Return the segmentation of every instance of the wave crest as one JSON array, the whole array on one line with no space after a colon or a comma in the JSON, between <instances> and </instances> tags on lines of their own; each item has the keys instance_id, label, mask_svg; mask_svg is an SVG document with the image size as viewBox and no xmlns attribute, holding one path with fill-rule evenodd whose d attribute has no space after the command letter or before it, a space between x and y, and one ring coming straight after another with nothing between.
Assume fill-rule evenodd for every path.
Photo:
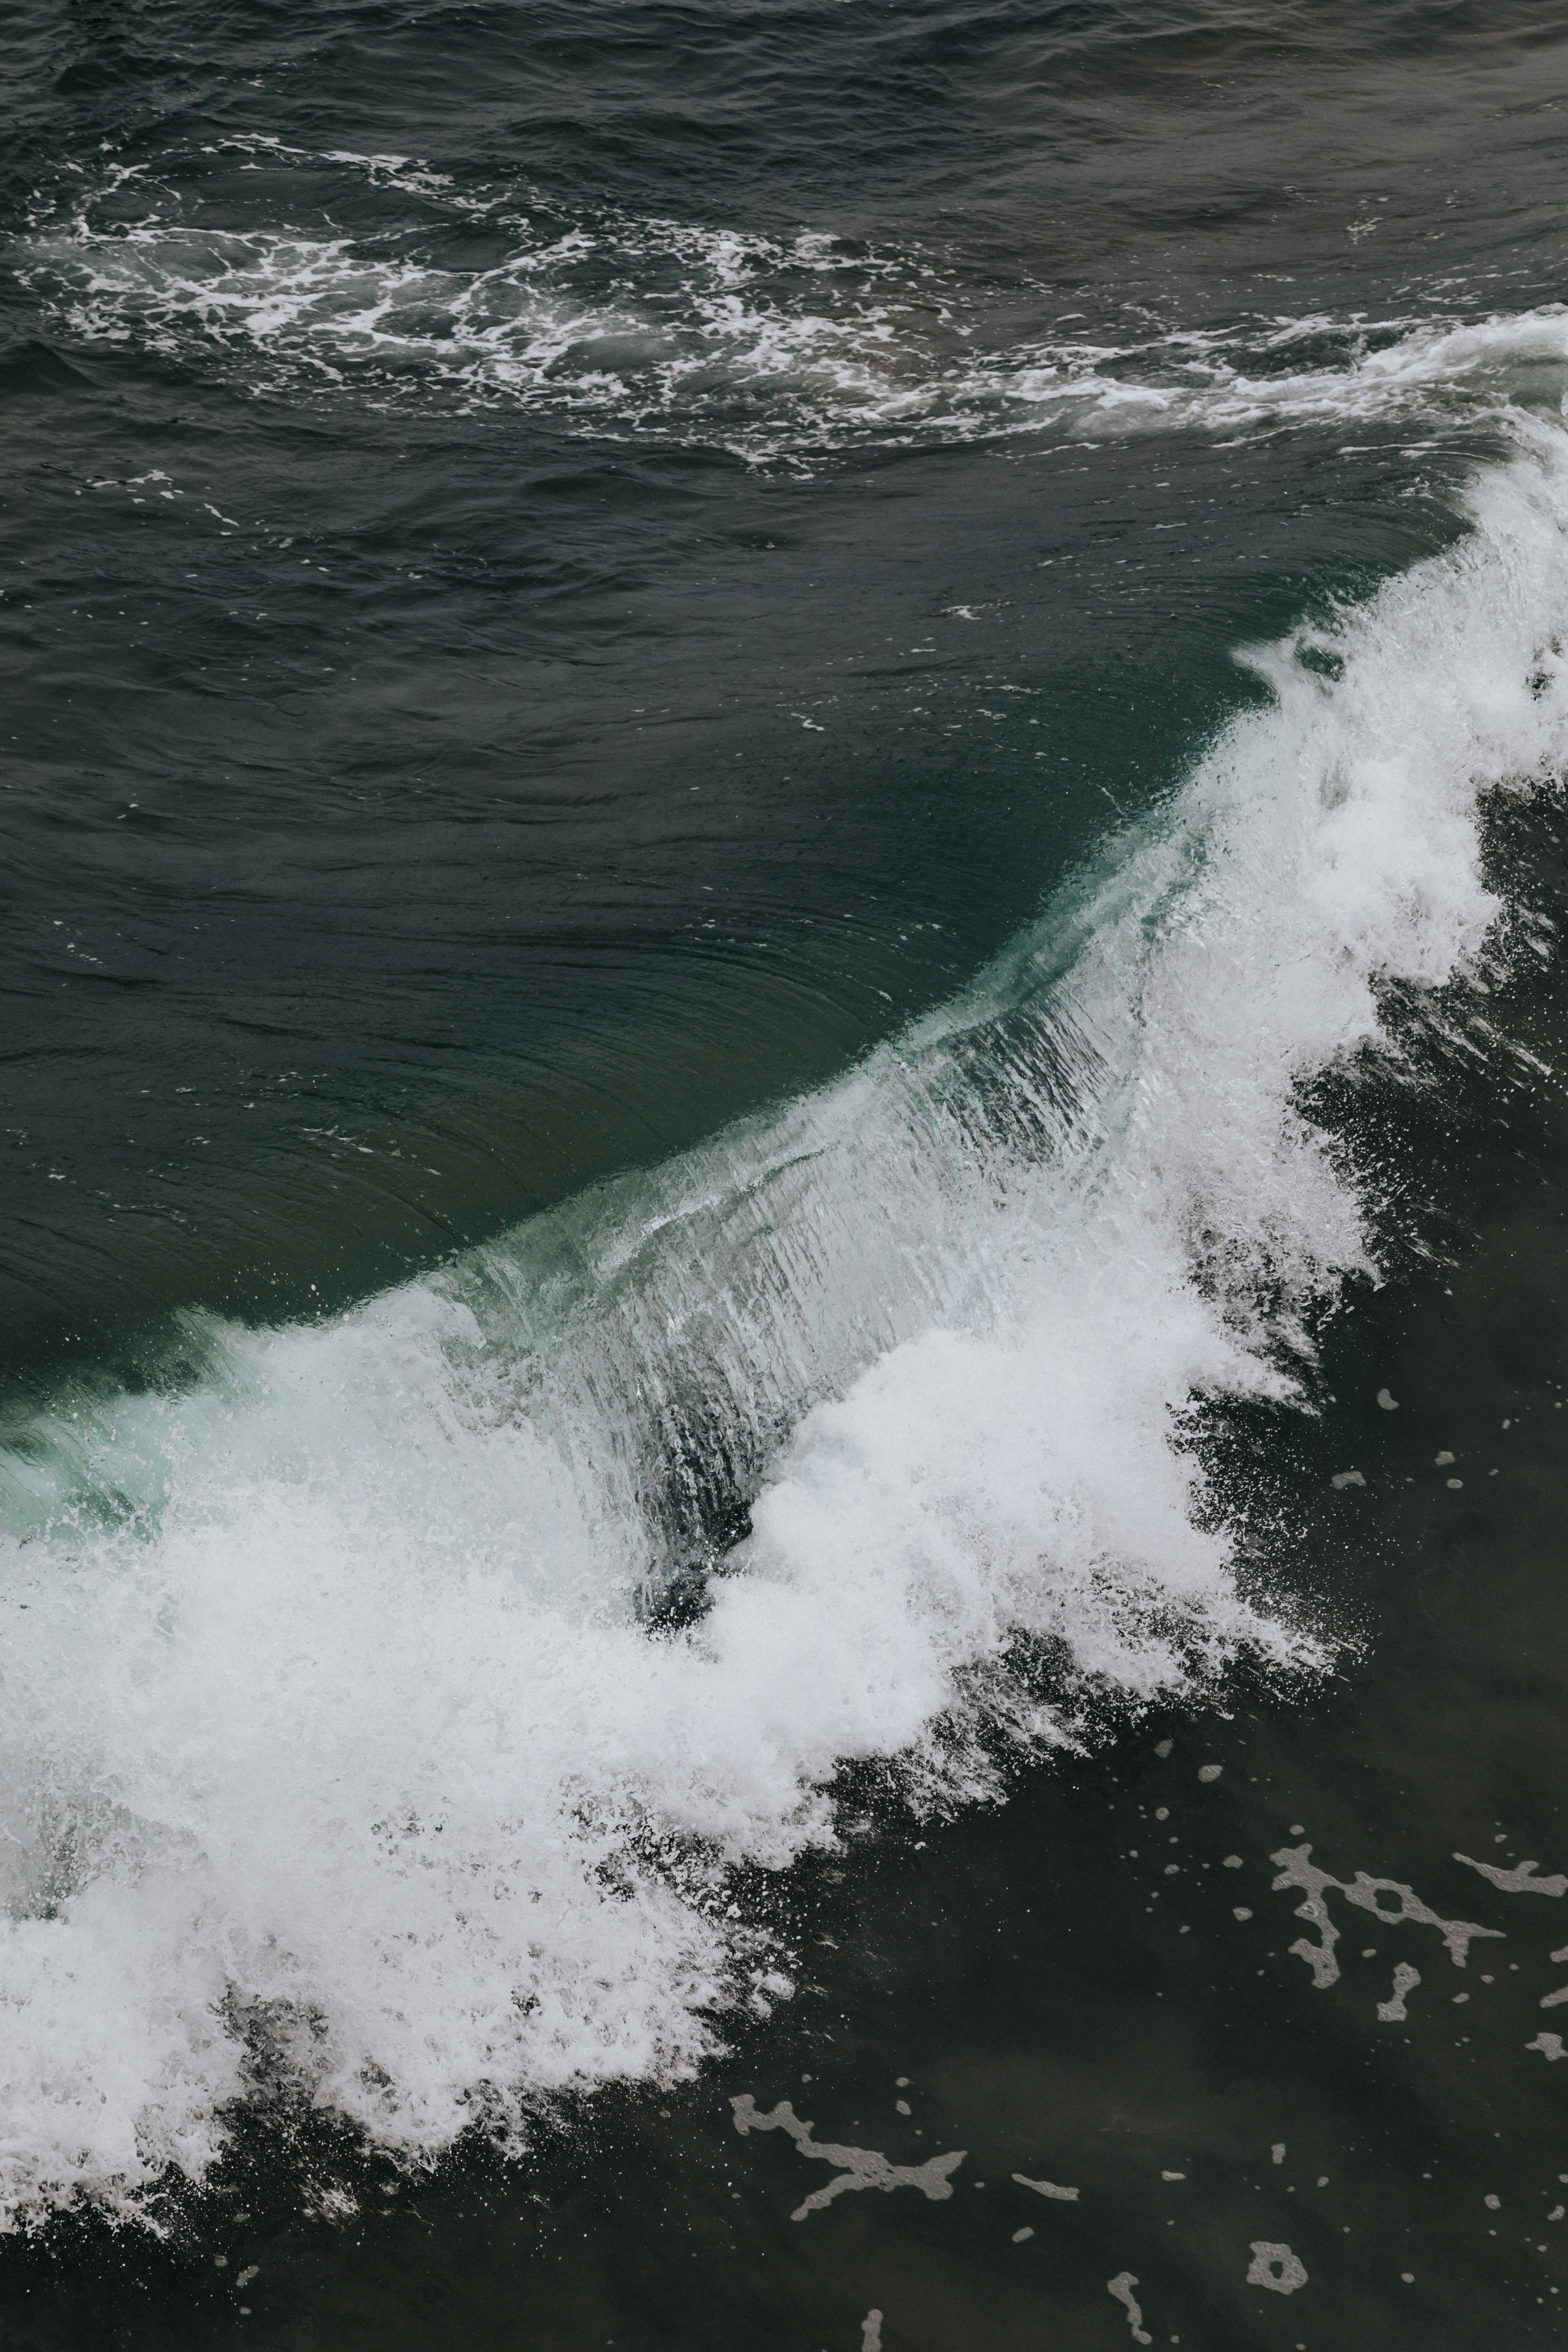
<instances>
[{"instance_id":1,"label":"wave crest","mask_svg":"<svg viewBox=\"0 0 1568 2352\"><path fill-rule=\"evenodd\" d=\"M1316 1656L1290 1614L1240 1597L1230 1542L1181 1437L1194 1399L1293 1396L1311 1314L1370 1261L1367 1196L1301 1112L1302 1087L1382 1038L1380 992L1438 986L1477 962L1500 909L1480 877L1477 814L1488 790L1556 772L1568 747L1568 444L1544 428L1477 488L1473 534L1322 632L1252 655L1275 699L1229 725L1156 822L1122 838L970 992L835 1085L658 1170L606 1184L440 1272L311 1328L203 1328L201 1372L170 1393L75 1395L14 1433L5 1459L3 1687L5 2210L26 2215L85 2191L126 2212L169 2164L198 2177L222 2147L227 2106L271 2070L410 2161L426 2159L477 2119L516 2135L539 2099L619 2076L689 2072L714 2045L725 2003L784 1997L790 1963L743 1916L729 1875L834 1840L833 1775L847 1759L881 1760L918 1802L954 1803L993 1789L990 1746L1078 1738L1092 1708L1192 1691L1245 1646L1283 1665Z\"/></svg>"}]
</instances>

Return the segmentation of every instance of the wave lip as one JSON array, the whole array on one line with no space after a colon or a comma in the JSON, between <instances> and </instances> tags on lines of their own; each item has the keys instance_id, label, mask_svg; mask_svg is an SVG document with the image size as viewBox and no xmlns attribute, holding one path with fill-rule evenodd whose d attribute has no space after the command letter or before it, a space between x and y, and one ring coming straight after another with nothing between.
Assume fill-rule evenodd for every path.
<instances>
[{"instance_id":1,"label":"wave lip","mask_svg":"<svg viewBox=\"0 0 1568 2352\"><path fill-rule=\"evenodd\" d=\"M3 2210L16 2220L85 2193L130 2214L168 2165L198 2178L221 2150L229 2105L259 2083L289 2083L415 2164L476 2123L520 2137L537 2101L615 2078L688 2073L714 2047L725 2004L787 1997L790 1958L757 1936L731 1890L736 1864L775 1868L836 1837L832 1775L846 1759L879 1761L915 1802L947 1806L994 1792L996 1743L1037 1750L1082 1735L1093 1711L1201 1689L1244 1646L1288 1668L1319 1656L1291 1612L1240 1597L1231 1544L1181 1440L1194 1398L1297 1395L1311 1316L1370 1255L1370 1199L1300 1113L1301 1086L1379 1039L1382 988L1437 986L1477 962L1501 912L1479 875L1477 811L1486 791L1555 772L1568 750L1568 438L1521 423L1521 454L1478 482L1472 535L1322 631L1251 655L1275 699L1227 727L1157 821L1126 836L968 992L837 1084L657 1171L605 1185L435 1276L312 1328L205 1328L204 1371L166 1395L78 1394L14 1432L6 1455L1 1675Z\"/></svg>"}]
</instances>

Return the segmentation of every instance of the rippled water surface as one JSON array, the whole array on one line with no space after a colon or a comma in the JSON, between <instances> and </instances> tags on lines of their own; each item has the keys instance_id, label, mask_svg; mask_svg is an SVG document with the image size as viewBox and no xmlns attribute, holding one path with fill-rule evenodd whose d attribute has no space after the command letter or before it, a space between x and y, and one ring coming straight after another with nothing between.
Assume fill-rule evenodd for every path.
<instances>
[{"instance_id":1,"label":"rippled water surface","mask_svg":"<svg viewBox=\"0 0 1568 2352\"><path fill-rule=\"evenodd\" d=\"M1563 779L1568 771L1568 284L1561 191L1568 39L1531 5L821 4L26 5L13 28L0 210L4 1249L0 1249L0 2331L27 2347L624 2345L900 2352L1015 2346L1518 2347L1558 2341L1568 2204L1568 1825L1563 1822Z\"/></svg>"}]
</instances>

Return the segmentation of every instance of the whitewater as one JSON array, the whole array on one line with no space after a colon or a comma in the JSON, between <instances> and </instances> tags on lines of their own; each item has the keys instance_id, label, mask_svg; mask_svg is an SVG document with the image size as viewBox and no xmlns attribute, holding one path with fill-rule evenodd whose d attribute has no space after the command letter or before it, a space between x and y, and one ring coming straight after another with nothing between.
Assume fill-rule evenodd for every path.
<instances>
[{"instance_id":1,"label":"whitewater","mask_svg":"<svg viewBox=\"0 0 1568 2352\"><path fill-rule=\"evenodd\" d=\"M543 205L522 185L464 185L417 158L295 148L252 134L130 166L106 157L89 177L36 191L28 227L5 253L18 278L70 335L101 350L128 346L220 372L290 402L352 391L366 404L521 408L595 440L721 448L753 466L802 467L843 450L1059 436L1087 442L1201 430L1221 435L1398 422L1414 432L1559 394L1568 354L1568 306L1485 310L1440 278L1397 313L1258 307L1180 320L1131 302L1112 332L1088 330L1046 285L986 283L937 243L875 244L821 226L773 236L634 211ZM300 181L304 226L209 225L181 177L235 160ZM352 234L308 220L325 180L334 210L354 211L368 194L405 207L391 224ZM467 261L467 239L481 230L504 251L481 269ZM134 196L144 216L105 228L99 215Z\"/></svg>"},{"instance_id":2,"label":"whitewater","mask_svg":"<svg viewBox=\"0 0 1568 2352\"><path fill-rule=\"evenodd\" d=\"M1474 981L1511 934L1481 859L1489 795L1552 788L1568 749L1568 440L1558 425L1512 416L1513 455L1477 473L1465 539L1338 616L1243 656L1268 698L1228 722L1156 815L1119 834L973 987L828 1086L664 1166L609 1181L432 1275L321 1323L261 1330L192 1318L184 1378L138 1394L85 1383L9 1428L5 1460L0 2205L14 2224L84 2193L129 2216L169 2169L200 2179L222 2153L237 2101L283 2082L411 2166L430 2161L474 2125L519 2142L542 2104L617 2078L686 2075L722 2042L728 2015L790 1998L795 1960L747 1914L743 1879L841 1837L839 1768L875 1763L906 1802L938 1809L997 1795L1005 1754L1089 1738L1106 1717L1215 1691L1243 1653L1287 1675L1322 1667L1337 1633L1310 1605L1283 1536L1268 1580L1242 1563L1190 1444L1194 1412L1245 1398L1310 1409L1313 1330L1354 1276L1375 1278L1378 1181L1310 1121L1305 1090L1327 1069L1394 1060L1384 992Z\"/></svg>"}]
</instances>

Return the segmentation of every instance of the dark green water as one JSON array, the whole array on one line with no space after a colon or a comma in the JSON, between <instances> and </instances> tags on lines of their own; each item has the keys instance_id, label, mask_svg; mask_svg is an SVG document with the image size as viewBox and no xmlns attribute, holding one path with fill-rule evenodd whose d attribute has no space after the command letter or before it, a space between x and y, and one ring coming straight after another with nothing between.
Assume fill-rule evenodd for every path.
<instances>
[{"instance_id":1,"label":"dark green water","mask_svg":"<svg viewBox=\"0 0 1568 2352\"><path fill-rule=\"evenodd\" d=\"M1568 45L1532 7L1127 5L24 8L13 31L0 220L5 827L1 1727L0 2335L25 2347L775 2346L800 2352L1062 2345L1512 2347L1558 2340L1568 2175L1563 1575L1562 782L1568 758L1568 343L1560 163Z\"/></svg>"}]
</instances>

